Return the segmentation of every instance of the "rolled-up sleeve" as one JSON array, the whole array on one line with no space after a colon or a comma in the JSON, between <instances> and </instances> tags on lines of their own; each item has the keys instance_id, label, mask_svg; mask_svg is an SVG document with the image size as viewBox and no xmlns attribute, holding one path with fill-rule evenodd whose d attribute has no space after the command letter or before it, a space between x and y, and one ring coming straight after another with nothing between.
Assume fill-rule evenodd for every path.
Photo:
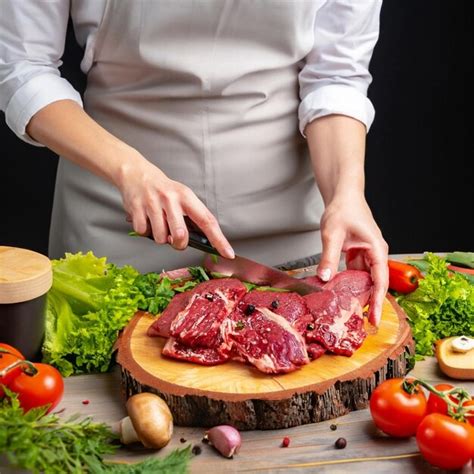
<instances>
[{"instance_id":1,"label":"rolled-up sleeve","mask_svg":"<svg viewBox=\"0 0 474 474\"><path fill-rule=\"evenodd\" d=\"M69 0L0 0L0 108L5 114L7 124L20 138L29 143L42 146L26 134L26 127L33 115L52 102L65 99L74 100L82 106L82 101L80 95L67 80L60 76L59 68L64 50L69 11Z\"/></svg>"},{"instance_id":2,"label":"rolled-up sleeve","mask_svg":"<svg viewBox=\"0 0 474 474\"><path fill-rule=\"evenodd\" d=\"M368 131L373 121L375 113L373 105L367 97L367 90L372 78L369 72L369 64L379 33L379 20L382 0L326 0L325 4L321 7L316 16L314 28L314 47L307 57L299 76L301 102L299 108L299 116L300 130L303 135L307 124L320 117L332 114L340 114L352 117L364 123Z\"/></svg>"}]
</instances>

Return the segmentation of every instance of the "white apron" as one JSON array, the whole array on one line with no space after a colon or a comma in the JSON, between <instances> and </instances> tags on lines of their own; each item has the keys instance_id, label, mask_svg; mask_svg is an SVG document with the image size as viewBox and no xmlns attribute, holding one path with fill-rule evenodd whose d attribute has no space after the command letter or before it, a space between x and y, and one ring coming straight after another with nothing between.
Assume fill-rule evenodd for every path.
<instances>
[{"instance_id":1,"label":"white apron","mask_svg":"<svg viewBox=\"0 0 474 474\"><path fill-rule=\"evenodd\" d=\"M189 186L218 219L223 231L238 253L269 264L276 264L318 253L321 249L319 223L323 207L320 195L315 185L306 144L298 130L298 73L303 59L314 46L298 32L308 28L305 22L313 22L317 1L202 0L158 0L154 1L110 0L107 5L94 50L94 63L89 72L84 102L86 111L110 132L138 150L171 178ZM126 222L120 194L115 187L62 158L58 170L50 236L50 257L57 258L68 252L91 250L117 264L132 264L141 271L156 271L200 263L202 254L192 248L180 253L167 245L158 246L148 239L129 237L130 224Z\"/></svg>"}]
</instances>

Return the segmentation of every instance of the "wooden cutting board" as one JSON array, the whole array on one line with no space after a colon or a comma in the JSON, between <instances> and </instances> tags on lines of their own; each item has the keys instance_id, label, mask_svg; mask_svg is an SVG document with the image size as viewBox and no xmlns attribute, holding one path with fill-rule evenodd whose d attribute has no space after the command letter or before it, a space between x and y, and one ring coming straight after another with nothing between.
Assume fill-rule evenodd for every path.
<instances>
[{"instance_id":1,"label":"wooden cutting board","mask_svg":"<svg viewBox=\"0 0 474 474\"><path fill-rule=\"evenodd\" d=\"M176 424L183 426L214 426L220 424L231 424L242 430L284 428L331 419L359 409L367 407L371 392L382 380L405 375L408 367L408 357L414 350L411 332L404 313L392 297L388 296L384 302L381 322L377 332L369 334L363 344L352 357L325 355L292 373L279 375L269 375L261 373L255 367L232 361L219 366L207 367L162 357L161 352L165 339L157 337L148 337L145 333L155 318L148 314L139 312L124 330L118 342L117 362L121 368L123 391L126 398L143 391L156 393L164 398L170 407Z\"/></svg>"}]
</instances>

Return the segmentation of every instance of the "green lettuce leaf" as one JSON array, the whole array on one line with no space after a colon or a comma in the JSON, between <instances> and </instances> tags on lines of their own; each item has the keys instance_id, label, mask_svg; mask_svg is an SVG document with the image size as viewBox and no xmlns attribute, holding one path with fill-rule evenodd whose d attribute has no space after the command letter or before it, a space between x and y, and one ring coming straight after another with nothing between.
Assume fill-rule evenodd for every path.
<instances>
[{"instance_id":1,"label":"green lettuce leaf","mask_svg":"<svg viewBox=\"0 0 474 474\"><path fill-rule=\"evenodd\" d=\"M108 371L111 362L113 347L119 332L129 322L145 298L139 289L133 284L139 272L129 266L120 267L107 263L106 258L95 257L91 251L86 254L66 254L65 258L53 261L53 285L47 296L46 331L43 347L43 357L45 362L55 365L64 376L83 373Z\"/></svg>"},{"instance_id":2,"label":"green lettuce leaf","mask_svg":"<svg viewBox=\"0 0 474 474\"><path fill-rule=\"evenodd\" d=\"M416 353L419 359L426 355L434 355L434 342L442 338L460 335L474 336L474 287L463 274L449 272L447 268L447 260L428 252L425 257L428 264L425 276L419 283L419 287L412 293L398 296L397 300L408 316L416 346Z\"/></svg>"}]
</instances>

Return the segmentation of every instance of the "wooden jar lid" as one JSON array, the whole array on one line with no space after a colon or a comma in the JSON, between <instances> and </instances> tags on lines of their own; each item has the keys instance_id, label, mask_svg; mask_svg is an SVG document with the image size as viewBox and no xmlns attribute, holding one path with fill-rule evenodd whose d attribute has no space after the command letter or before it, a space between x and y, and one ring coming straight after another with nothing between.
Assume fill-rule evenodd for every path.
<instances>
[{"instance_id":1,"label":"wooden jar lid","mask_svg":"<svg viewBox=\"0 0 474 474\"><path fill-rule=\"evenodd\" d=\"M27 301L34 299L46 293L52 287L52 265L50 259L39 253L26 249L4 246L0 246L0 304L9 304Z\"/></svg>"}]
</instances>

